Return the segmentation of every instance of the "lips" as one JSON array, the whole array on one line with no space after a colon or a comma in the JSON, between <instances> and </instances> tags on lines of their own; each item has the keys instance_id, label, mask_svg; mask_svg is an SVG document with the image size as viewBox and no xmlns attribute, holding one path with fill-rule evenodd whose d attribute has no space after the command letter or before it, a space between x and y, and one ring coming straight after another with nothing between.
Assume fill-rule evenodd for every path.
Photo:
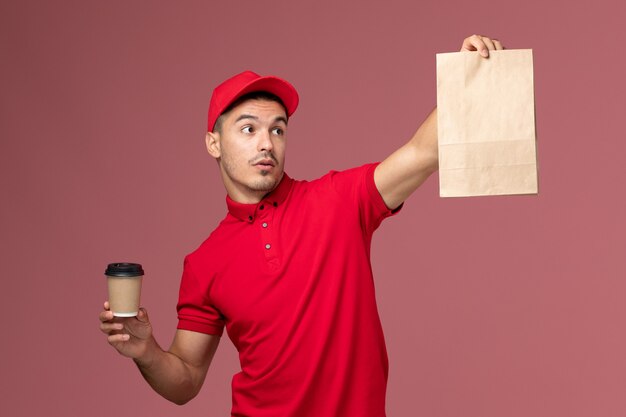
<instances>
[{"instance_id":1,"label":"lips","mask_svg":"<svg viewBox=\"0 0 626 417\"><path fill-rule=\"evenodd\" d=\"M256 166L262 166L267 167L269 166L274 167L275 165L274 161L270 159L263 159L253 164Z\"/></svg>"}]
</instances>

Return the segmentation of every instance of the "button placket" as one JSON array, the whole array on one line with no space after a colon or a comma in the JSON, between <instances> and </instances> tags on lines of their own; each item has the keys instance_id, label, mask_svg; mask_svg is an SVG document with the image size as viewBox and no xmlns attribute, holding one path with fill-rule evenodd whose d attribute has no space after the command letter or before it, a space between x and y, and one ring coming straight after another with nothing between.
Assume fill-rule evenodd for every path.
<instances>
[{"instance_id":1,"label":"button placket","mask_svg":"<svg viewBox=\"0 0 626 417\"><path fill-rule=\"evenodd\" d=\"M263 246L263 250L265 258L268 262L273 263L277 262L277 248L275 240L275 234L273 230L272 220L274 216L275 206L270 203L264 202L259 206L258 217L261 234L261 243Z\"/></svg>"},{"instance_id":2,"label":"button placket","mask_svg":"<svg viewBox=\"0 0 626 417\"><path fill-rule=\"evenodd\" d=\"M261 235L262 237L261 242L266 252L270 250L271 248L271 243L269 234L267 229L269 225L268 218L269 210L265 210L265 204L261 203L259 206L259 212L258 210L260 224L261 228ZM267 258L268 254L266 253L265 255Z\"/></svg>"}]
</instances>

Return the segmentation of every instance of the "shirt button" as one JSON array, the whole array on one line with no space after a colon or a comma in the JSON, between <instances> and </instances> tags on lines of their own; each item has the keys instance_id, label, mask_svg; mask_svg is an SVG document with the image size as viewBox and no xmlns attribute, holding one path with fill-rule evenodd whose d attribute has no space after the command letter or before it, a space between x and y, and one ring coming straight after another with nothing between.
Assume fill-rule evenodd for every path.
<instances>
[{"instance_id":1,"label":"shirt button","mask_svg":"<svg viewBox=\"0 0 626 417\"><path fill-rule=\"evenodd\" d=\"M264 205L260 205L259 209L262 210L264 209Z\"/></svg>"},{"instance_id":2,"label":"shirt button","mask_svg":"<svg viewBox=\"0 0 626 417\"><path fill-rule=\"evenodd\" d=\"M248 216L249 221L252 221L253 219L253 217L252 216Z\"/></svg>"},{"instance_id":3,"label":"shirt button","mask_svg":"<svg viewBox=\"0 0 626 417\"><path fill-rule=\"evenodd\" d=\"M268 223L264 222L263 224L262 222L262 227L265 228L269 227L268 226Z\"/></svg>"},{"instance_id":4,"label":"shirt button","mask_svg":"<svg viewBox=\"0 0 626 417\"><path fill-rule=\"evenodd\" d=\"M271 245L270 244L266 244L265 247L268 251L271 247Z\"/></svg>"},{"instance_id":5,"label":"shirt button","mask_svg":"<svg viewBox=\"0 0 626 417\"><path fill-rule=\"evenodd\" d=\"M273 205L275 207L279 206L278 205L277 202L274 202Z\"/></svg>"}]
</instances>

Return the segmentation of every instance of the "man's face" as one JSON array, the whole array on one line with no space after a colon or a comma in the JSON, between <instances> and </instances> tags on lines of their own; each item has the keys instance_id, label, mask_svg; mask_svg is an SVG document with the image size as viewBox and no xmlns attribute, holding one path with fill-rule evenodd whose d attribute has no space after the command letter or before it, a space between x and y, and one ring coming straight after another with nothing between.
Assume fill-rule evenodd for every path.
<instances>
[{"instance_id":1,"label":"man's face","mask_svg":"<svg viewBox=\"0 0 626 417\"><path fill-rule=\"evenodd\" d=\"M214 135L218 144L216 153L209 152L218 159L222 175L227 191L232 198L239 202L248 203L256 202L276 187L282 178L284 169L287 123L287 116L282 105L274 101L259 99L251 99L243 102L228 112L223 119L220 132L209 134Z\"/></svg>"}]
</instances>

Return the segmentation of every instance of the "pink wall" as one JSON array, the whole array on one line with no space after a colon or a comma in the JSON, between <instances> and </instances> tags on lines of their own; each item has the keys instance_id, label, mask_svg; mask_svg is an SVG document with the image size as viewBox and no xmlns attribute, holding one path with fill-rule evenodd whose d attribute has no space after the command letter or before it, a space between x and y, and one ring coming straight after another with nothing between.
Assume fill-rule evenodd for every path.
<instances>
[{"instance_id":1,"label":"pink wall","mask_svg":"<svg viewBox=\"0 0 626 417\"><path fill-rule=\"evenodd\" d=\"M0 6L1 85L0 102L3 273L0 416L228 416L231 376L238 368L233 346L224 338L200 397L180 410L151 392L131 363L113 352L98 329L97 316L106 295L103 270L108 261L127 260L142 262L147 270L143 302L150 312L158 339L167 348L176 326L175 306L183 256L195 248L225 214L224 192L214 164L202 147L210 89L225 77L247 68L286 77L301 91L301 106L291 122L287 170L295 178L305 178L383 158L406 141L435 102L435 53L458 50L463 38L475 32L500 37L509 48L534 48L540 184L540 196L439 199L436 175L408 201L402 215L386 222L374 238L373 259L379 302L391 363L388 399L389 417L626 416L626 308L624 158L625 64L624 1L598 0L586 4L569 1L318 1L312 2L222 1L3 1Z\"/></svg>"}]
</instances>

